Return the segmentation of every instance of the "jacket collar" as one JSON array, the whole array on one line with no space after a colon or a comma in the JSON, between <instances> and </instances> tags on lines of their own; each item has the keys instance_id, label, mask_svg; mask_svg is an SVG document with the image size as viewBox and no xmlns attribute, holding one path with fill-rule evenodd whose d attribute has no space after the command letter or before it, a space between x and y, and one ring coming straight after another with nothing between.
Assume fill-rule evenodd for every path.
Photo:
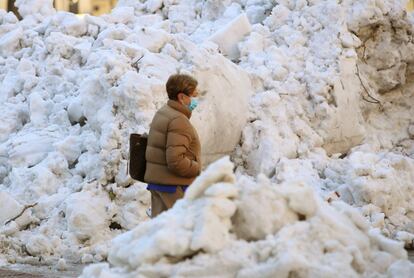
<instances>
[{"instance_id":1,"label":"jacket collar","mask_svg":"<svg viewBox=\"0 0 414 278\"><path fill-rule=\"evenodd\" d=\"M190 119L192 113L189 109L189 108L183 105L177 101L172 100L168 100L167 105L176 110L182 113L188 117Z\"/></svg>"}]
</instances>

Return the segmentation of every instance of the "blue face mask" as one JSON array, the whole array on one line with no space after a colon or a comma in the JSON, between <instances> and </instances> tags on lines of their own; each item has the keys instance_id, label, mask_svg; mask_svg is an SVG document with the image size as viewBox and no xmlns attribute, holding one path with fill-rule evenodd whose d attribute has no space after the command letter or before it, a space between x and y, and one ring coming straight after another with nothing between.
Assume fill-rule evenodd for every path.
<instances>
[{"instance_id":1,"label":"blue face mask","mask_svg":"<svg viewBox=\"0 0 414 278\"><path fill-rule=\"evenodd\" d=\"M188 106L189 110L192 111L198 106L198 100L194 98L191 98L191 101L189 105Z\"/></svg>"}]
</instances>

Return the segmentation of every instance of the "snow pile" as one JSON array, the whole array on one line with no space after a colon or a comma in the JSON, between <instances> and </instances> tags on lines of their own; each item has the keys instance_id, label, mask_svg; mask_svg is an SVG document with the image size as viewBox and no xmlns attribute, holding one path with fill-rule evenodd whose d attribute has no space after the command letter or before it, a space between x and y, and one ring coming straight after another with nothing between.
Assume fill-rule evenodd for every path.
<instances>
[{"instance_id":1,"label":"snow pile","mask_svg":"<svg viewBox=\"0 0 414 278\"><path fill-rule=\"evenodd\" d=\"M204 3L193 1L183 1L172 6L158 7L158 12L186 32L190 33L194 41L201 42L226 29L239 19L238 15L245 12L252 23L251 33L239 46L239 65L249 72L256 94L251 97L249 121L244 130L241 145L232 156L239 166L237 173L255 175L263 173L277 182L289 181L307 182L326 198L339 194L343 200L361 208L361 212L377 227L376 220L368 215L365 206L373 207L385 219L381 229L385 235L406 240L408 246L414 237L411 226L414 221L412 209L409 200L412 195L414 182L410 166L401 167L374 163L364 157L377 157L376 162L385 156L412 166L414 151L413 128L414 96L412 72L413 52L412 34L414 30L405 10L405 1L363 1L349 0L338 3L334 1L215 1ZM364 152L358 163L360 167L381 173L386 166L391 173L389 180L377 175L354 174L345 178L329 177L329 173L342 164L340 172L349 174L354 171L349 158L354 153ZM185 21L170 10L184 10L187 5L195 12L185 14ZM232 38L235 32L228 32L227 37ZM354 183L363 183L349 190ZM401 181L395 183L394 175Z\"/></svg>"},{"instance_id":2,"label":"snow pile","mask_svg":"<svg viewBox=\"0 0 414 278\"><path fill-rule=\"evenodd\" d=\"M335 201L330 204L322 200L307 184L293 183L274 184L262 174L256 181L245 178L236 181L232 171L233 165L225 158L213 164L196 180L183 199L178 202L172 209L124 234L115 238L108 258L112 268L105 264L91 265L84 270L82 277L164 277L168 276L193 277L251 277L255 276L266 277L331 277L339 273L346 277L388 277L408 277L414 270L414 265L409 262L402 243L390 240L383 236L378 229L371 229L362 215L354 208L341 201Z\"/></svg>"},{"instance_id":3,"label":"snow pile","mask_svg":"<svg viewBox=\"0 0 414 278\"><path fill-rule=\"evenodd\" d=\"M19 1L18 6L24 18L20 21L11 13L0 11L0 95L3 120L0 124L0 188L1 192L0 213L0 248L3 258L11 262L39 263L39 258L49 264L62 257L67 261L82 262L102 261L106 258L109 240L123 231L130 229L147 219L145 211L149 204L149 196L144 184L132 181L127 174L128 144L129 134L147 132L153 115L166 101L165 82L171 74L178 72L194 74L200 82L201 103L199 109L194 112L194 122L200 134L206 163L230 153L238 142L247 119L248 98L251 93L250 81L245 72L222 56L213 44L196 45L184 34L174 34L168 21L156 15L146 15L129 7L117 7L112 13L101 17L87 16L79 18L73 14L51 10L51 1ZM217 133L227 137L226 142L216 137Z\"/></svg>"},{"instance_id":4,"label":"snow pile","mask_svg":"<svg viewBox=\"0 0 414 278\"><path fill-rule=\"evenodd\" d=\"M412 243L414 215L412 204L414 144L413 27L404 10L404 1L327 0L181 1L163 0L140 1L122 0L110 14L99 17L87 15L83 18L51 9L51 1L18 1L24 18L21 22L10 13L0 11L0 111L4 118L0 125L0 199L0 226L0 250L5 260L34 263L58 261L97 262L107 259L112 238L139 225L136 229L118 238L108 258L117 269L109 270L108 265L93 267L86 271L96 277L101 272L139 273L147 276L213 274L252 276L257 273L267 275L295 273L300 276L318 276L322 273L338 273L334 267L353 277L371 272L400 276L396 271L410 270L400 244L384 239L384 235ZM206 163L230 153L236 166L237 183L227 162L221 162L199 180L173 210L148 223L144 223L149 200L145 185L133 182L127 175L128 135L133 132L146 132L154 113L166 100L164 84L169 75L176 72L194 73L200 83L201 102L192 118L200 134ZM262 174L256 183L248 177ZM371 226L364 222L359 213L365 216ZM353 209L337 199L357 207ZM176 236L172 240L164 230Z\"/></svg>"},{"instance_id":5,"label":"snow pile","mask_svg":"<svg viewBox=\"0 0 414 278\"><path fill-rule=\"evenodd\" d=\"M270 174L281 157L293 158L308 157L309 152L321 147L329 155L337 153L345 154L358 144L364 143L390 149L395 141L408 137L407 130L410 123L408 117L412 109L412 95L409 91L402 101L407 103L406 107L402 107L393 99L382 99L375 93L381 90L391 89L398 85L404 85L406 79L393 78L394 86L379 87L373 83L383 74L381 68L391 67L399 72L389 76L403 75L408 77L410 73L400 69L405 67L412 61L410 49L414 46L411 41L412 27L405 15L404 6L397 1L385 1L381 4L374 1L343 1L340 5L334 1L315 1L307 5L305 1L281 1L273 9L270 15L260 24L254 25L252 33L244 43L240 44L242 54L240 65L251 73L257 93L252 99L250 122L244 131L244 140L238 155L247 166L248 171L252 174L262 172ZM378 65L375 72L370 64L380 64L379 60L384 54L384 49L392 52L395 59L387 65ZM369 44L361 40L378 31L378 36L383 37L382 41ZM389 126L399 130L387 129L387 143L377 135L385 128ZM398 113L391 119L384 119L388 109ZM366 65L361 57L362 53L373 56ZM376 102L366 94L381 100L381 106L366 101ZM374 124L372 120L382 117ZM399 51L399 45L403 46L403 51Z\"/></svg>"},{"instance_id":6,"label":"snow pile","mask_svg":"<svg viewBox=\"0 0 414 278\"><path fill-rule=\"evenodd\" d=\"M222 249L230 239L229 232L231 225L230 219L236 209L236 205L232 200L237 194L237 189L234 184L235 178L232 172L233 166L227 159L219 161L210 166L209 170L197 179L188 190L184 199L179 201L175 207L176 212L170 211L161 215L153 221L149 221L127 233L120 236L116 239L108 260L116 264L128 263L130 268L136 268L145 263L153 263L168 255L180 259L202 250L211 252ZM134 250L132 255L127 250Z\"/></svg>"},{"instance_id":7,"label":"snow pile","mask_svg":"<svg viewBox=\"0 0 414 278\"><path fill-rule=\"evenodd\" d=\"M411 133L414 113L414 96L412 72L413 60L413 27L405 11L404 1L349 1L339 3L332 1L280 1L272 7L269 15L262 20L260 24L253 25L251 34L239 45L241 56L239 65L250 73L256 93L251 100L249 122L243 131L242 141L234 156L240 174L256 175L262 172L277 182L292 181L303 181L311 185L328 199L338 187L349 188L352 198L347 194L340 195L342 199L361 208L361 212L367 214L365 206L376 206L375 211L383 215L384 224L381 228L383 233L389 236L399 238L398 231L411 232L406 238L409 245L414 237L411 226L414 221L414 212L409 201L412 195L414 182L411 166L393 166L399 163L384 166L388 160L378 163L385 155L403 165L412 165L414 157L414 141ZM371 170L373 174L349 174L354 171L350 156L355 152L359 158L358 167ZM341 178L326 179L330 171L335 171L341 165ZM383 171L385 166L391 172L388 180L374 173ZM395 182L394 175L402 182ZM364 152L362 157L357 152Z\"/></svg>"},{"instance_id":8,"label":"snow pile","mask_svg":"<svg viewBox=\"0 0 414 278\"><path fill-rule=\"evenodd\" d=\"M376 154L358 151L354 151L347 159L341 160L332 160L324 172L326 177L327 186L331 188L335 188L347 203L360 207L362 212L370 221L373 227L377 227L387 236L405 240L407 244L411 244L414 237L414 207L412 201L414 197L414 164L414 160L394 153L386 152ZM405 238L405 232L397 232L401 230L411 233L411 236Z\"/></svg>"}]
</instances>

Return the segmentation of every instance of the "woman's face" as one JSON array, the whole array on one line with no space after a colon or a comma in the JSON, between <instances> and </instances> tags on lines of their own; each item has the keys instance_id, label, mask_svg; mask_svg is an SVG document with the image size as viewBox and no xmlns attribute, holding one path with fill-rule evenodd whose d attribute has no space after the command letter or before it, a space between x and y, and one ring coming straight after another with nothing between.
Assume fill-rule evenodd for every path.
<instances>
[{"instance_id":1,"label":"woman's face","mask_svg":"<svg viewBox=\"0 0 414 278\"><path fill-rule=\"evenodd\" d=\"M196 88L189 96L183 93L180 93L176 96L178 97L178 101L182 104L186 106L190 105L191 101L191 98L194 97L194 98L198 96L198 92Z\"/></svg>"}]
</instances>

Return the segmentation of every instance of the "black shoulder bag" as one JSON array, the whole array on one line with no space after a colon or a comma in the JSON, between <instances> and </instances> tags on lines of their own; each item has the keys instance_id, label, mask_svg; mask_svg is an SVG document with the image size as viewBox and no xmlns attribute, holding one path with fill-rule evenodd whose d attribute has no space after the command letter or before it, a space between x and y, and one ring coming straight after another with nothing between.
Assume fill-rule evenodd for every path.
<instances>
[{"instance_id":1,"label":"black shoulder bag","mask_svg":"<svg viewBox=\"0 0 414 278\"><path fill-rule=\"evenodd\" d=\"M129 173L132 178L139 181L144 182L144 178L146 169L146 159L145 155L147 146L147 135L136 134L130 134L129 143L130 147L129 152Z\"/></svg>"}]
</instances>

